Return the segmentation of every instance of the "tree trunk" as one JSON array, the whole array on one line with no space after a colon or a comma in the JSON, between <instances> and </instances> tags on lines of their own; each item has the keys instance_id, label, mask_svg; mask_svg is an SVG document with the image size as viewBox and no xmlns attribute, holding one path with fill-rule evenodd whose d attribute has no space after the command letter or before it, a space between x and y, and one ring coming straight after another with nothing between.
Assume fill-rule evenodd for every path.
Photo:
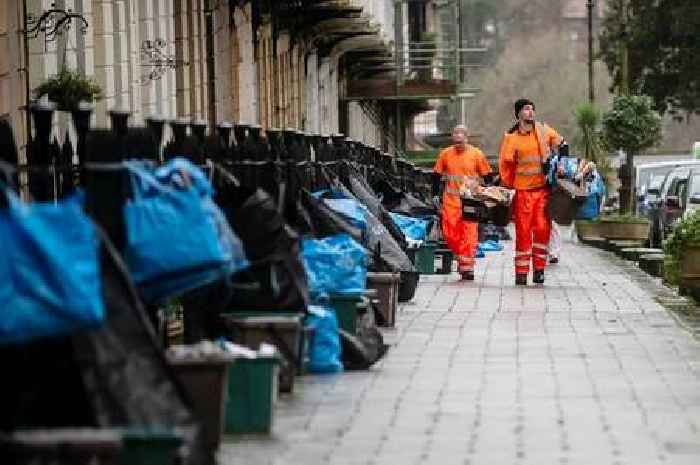
<instances>
[{"instance_id":1,"label":"tree trunk","mask_svg":"<svg viewBox=\"0 0 700 465\"><path fill-rule=\"evenodd\" d=\"M634 174L634 154L630 151L626 153L626 163L621 167L620 174L621 186L619 190L620 204L620 214L626 214L628 213L633 214L635 210L636 196Z\"/></svg>"}]
</instances>

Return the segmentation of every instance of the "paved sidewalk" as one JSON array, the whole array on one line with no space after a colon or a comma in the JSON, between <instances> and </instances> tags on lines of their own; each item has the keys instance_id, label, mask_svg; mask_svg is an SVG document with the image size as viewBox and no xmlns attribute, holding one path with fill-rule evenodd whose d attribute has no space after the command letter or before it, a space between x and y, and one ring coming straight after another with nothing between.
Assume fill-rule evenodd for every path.
<instances>
[{"instance_id":1,"label":"paved sidewalk","mask_svg":"<svg viewBox=\"0 0 700 465\"><path fill-rule=\"evenodd\" d=\"M700 464L700 346L653 297L658 284L651 279L640 279L610 253L565 242L560 264L549 267L545 287L515 288L513 281L511 242L505 242L505 252L491 253L478 262L476 283L458 282L456 276L423 276L414 301L402 307L396 330L385 333L392 345L387 357L370 371L330 376L305 376L295 388L295 395L281 398L276 410L276 431L271 438L231 438L222 446L221 461L225 464L447 465L546 464Z\"/></svg>"}]
</instances>

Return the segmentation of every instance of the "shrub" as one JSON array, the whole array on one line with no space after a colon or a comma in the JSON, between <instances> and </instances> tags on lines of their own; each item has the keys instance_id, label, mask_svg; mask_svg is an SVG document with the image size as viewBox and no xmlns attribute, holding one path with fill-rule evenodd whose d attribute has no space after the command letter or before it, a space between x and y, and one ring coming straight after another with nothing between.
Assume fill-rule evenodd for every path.
<instances>
[{"instance_id":1,"label":"shrub","mask_svg":"<svg viewBox=\"0 0 700 465\"><path fill-rule=\"evenodd\" d=\"M622 149L627 153L636 154L655 145L661 140L662 134L661 116L653 109L653 102L649 96L631 96L623 95L615 97L612 108L603 115L602 123L603 131L603 141L608 149L613 150Z\"/></svg>"}]
</instances>

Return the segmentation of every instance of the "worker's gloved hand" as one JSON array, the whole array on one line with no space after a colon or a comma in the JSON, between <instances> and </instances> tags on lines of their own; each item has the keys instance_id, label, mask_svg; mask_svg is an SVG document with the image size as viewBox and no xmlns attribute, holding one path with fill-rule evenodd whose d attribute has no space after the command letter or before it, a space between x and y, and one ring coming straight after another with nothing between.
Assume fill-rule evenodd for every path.
<instances>
[{"instance_id":1,"label":"worker's gloved hand","mask_svg":"<svg viewBox=\"0 0 700 465\"><path fill-rule=\"evenodd\" d=\"M568 144L564 139L559 146L558 152L560 158L569 157L569 146Z\"/></svg>"},{"instance_id":2,"label":"worker's gloved hand","mask_svg":"<svg viewBox=\"0 0 700 465\"><path fill-rule=\"evenodd\" d=\"M442 175L438 173L433 172L432 175L432 194L435 196L439 196L441 192L442 186Z\"/></svg>"},{"instance_id":3,"label":"worker's gloved hand","mask_svg":"<svg viewBox=\"0 0 700 465\"><path fill-rule=\"evenodd\" d=\"M545 177L548 176L548 175L550 171L550 166L552 162L551 157L542 163L542 172L544 173Z\"/></svg>"}]
</instances>

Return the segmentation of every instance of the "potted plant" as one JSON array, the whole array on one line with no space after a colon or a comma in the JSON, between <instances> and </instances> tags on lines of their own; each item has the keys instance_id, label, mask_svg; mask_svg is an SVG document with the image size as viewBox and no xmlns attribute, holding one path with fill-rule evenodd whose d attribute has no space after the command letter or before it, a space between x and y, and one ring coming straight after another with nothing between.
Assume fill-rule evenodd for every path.
<instances>
[{"instance_id":1,"label":"potted plant","mask_svg":"<svg viewBox=\"0 0 700 465\"><path fill-rule=\"evenodd\" d=\"M595 219L591 220L576 220L574 223L579 240L585 242L594 238L603 237L601 233L602 229L599 219Z\"/></svg>"},{"instance_id":2,"label":"potted plant","mask_svg":"<svg viewBox=\"0 0 700 465\"><path fill-rule=\"evenodd\" d=\"M633 178L634 172L632 168L634 156L642 150L652 147L660 141L662 136L661 116L654 109L652 100L649 96L633 95L620 95L615 97L612 108L603 115L602 122L602 141L609 150L623 150L626 154L626 160L625 171L621 173L622 186L620 188L620 208L623 213L631 212L634 205Z\"/></svg>"},{"instance_id":3,"label":"potted plant","mask_svg":"<svg viewBox=\"0 0 700 465\"><path fill-rule=\"evenodd\" d=\"M681 289L700 289L700 211L695 211L675 228L672 234L664 244L664 249L666 256L664 269L665 280L672 285L679 285Z\"/></svg>"},{"instance_id":4,"label":"potted plant","mask_svg":"<svg viewBox=\"0 0 700 465\"><path fill-rule=\"evenodd\" d=\"M649 238L649 222L647 218L626 214L628 215L608 215L600 217L598 229L600 236L610 240L630 240L643 241Z\"/></svg>"},{"instance_id":5,"label":"potted plant","mask_svg":"<svg viewBox=\"0 0 700 465\"><path fill-rule=\"evenodd\" d=\"M79 102L87 102L91 103L102 98L102 92L100 86L91 78L86 77L82 75L76 70L70 70L64 67L57 75L51 77L42 83L34 90L37 98L47 95L49 100L56 103L58 111L71 111L78 108Z\"/></svg>"}]
</instances>

